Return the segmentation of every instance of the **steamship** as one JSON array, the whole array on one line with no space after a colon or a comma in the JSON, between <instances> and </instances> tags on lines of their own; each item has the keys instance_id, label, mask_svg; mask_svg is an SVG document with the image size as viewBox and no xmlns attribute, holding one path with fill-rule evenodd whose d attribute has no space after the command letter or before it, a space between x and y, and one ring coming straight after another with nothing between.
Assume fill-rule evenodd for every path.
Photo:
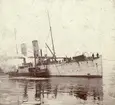
<instances>
[{"instance_id":1,"label":"steamship","mask_svg":"<svg viewBox=\"0 0 115 105\"><path fill-rule=\"evenodd\" d=\"M98 77L102 78L102 55L101 55L97 53L96 56L92 53L92 55L88 57L85 56L85 54L83 54L76 56L68 58L69 57L57 57L55 51L54 43L53 39L52 30L50 22L49 14L48 13L49 27L51 37L52 47L52 49L51 50L47 43L46 44L45 42L46 46L52 55L53 56L47 56L47 53L44 57L42 54L42 50L39 49L38 42L37 40L33 40L32 42L33 48L33 57L29 57L32 58L34 58L34 64L32 63L26 63L26 59L23 57L24 62L23 63L21 66L19 66L17 70L12 72L7 73L11 76L24 76L41 77L50 77L54 76L59 77L90 77L95 78L93 77ZM26 55L26 45L23 43L21 47L22 49L22 54L25 55Z\"/></svg>"},{"instance_id":2,"label":"steamship","mask_svg":"<svg viewBox=\"0 0 115 105\"><path fill-rule=\"evenodd\" d=\"M32 40L34 53L33 55L35 56L29 58L34 58L34 63L28 63L26 62L26 58L23 57L23 61L22 65L17 68L17 70L7 73L11 76L22 76L39 77L54 77L52 76L59 77L89 77L93 78L98 77L102 78L102 56L97 53L96 55L92 54L92 56L86 57L85 54L79 55L80 56L68 57L56 57L54 54L52 57L46 56L48 55L44 56L42 54L42 50L39 50L38 43L37 39L36 41L35 39L33 42ZM24 48L22 48L22 52L23 54L25 53Z\"/></svg>"}]
</instances>

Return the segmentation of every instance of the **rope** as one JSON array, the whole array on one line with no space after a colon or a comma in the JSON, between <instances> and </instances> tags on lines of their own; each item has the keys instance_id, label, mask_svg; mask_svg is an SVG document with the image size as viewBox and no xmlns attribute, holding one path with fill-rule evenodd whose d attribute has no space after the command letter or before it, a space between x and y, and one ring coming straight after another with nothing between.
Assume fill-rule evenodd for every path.
<instances>
[{"instance_id":1,"label":"rope","mask_svg":"<svg viewBox=\"0 0 115 105\"><path fill-rule=\"evenodd\" d=\"M60 72L55 63L55 67L56 67L59 74L61 76Z\"/></svg>"}]
</instances>

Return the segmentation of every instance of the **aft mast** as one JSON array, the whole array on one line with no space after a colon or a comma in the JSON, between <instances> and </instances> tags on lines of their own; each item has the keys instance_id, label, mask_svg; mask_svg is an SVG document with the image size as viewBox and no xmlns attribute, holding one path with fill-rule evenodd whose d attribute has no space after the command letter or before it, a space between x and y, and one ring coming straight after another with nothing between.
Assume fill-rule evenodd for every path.
<instances>
[{"instance_id":1,"label":"aft mast","mask_svg":"<svg viewBox=\"0 0 115 105\"><path fill-rule=\"evenodd\" d=\"M16 54L18 54L17 42L16 41L17 39L16 34L17 32L15 27L14 29L14 33L15 37L16 49Z\"/></svg>"}]
</instances>

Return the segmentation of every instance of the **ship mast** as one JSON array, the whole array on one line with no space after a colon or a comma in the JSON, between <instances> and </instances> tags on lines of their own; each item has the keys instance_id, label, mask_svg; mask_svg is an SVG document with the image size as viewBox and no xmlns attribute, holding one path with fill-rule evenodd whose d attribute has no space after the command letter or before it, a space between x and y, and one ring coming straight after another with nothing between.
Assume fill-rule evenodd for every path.
<instances>
[{"instance_id":1,"label":"ship mast","mask_svg":"<svg viewBox=\"0 0 115 105\"><path fill-rule=\"evenodd\" d=\"M15 28L14 29L14 33L15 37L16 49L16 53L18 54L17 42L16 41L17 37L16 39L16 34L17 32Z\"/></svg>"},{"instance_id":2,"label":"ship mast","mask_svg":"<svg viewBox=\"0 0 115 105\"><path fill-rule=\"evenodd\" d=\"M49 24L50 30L50 32L52 44L53 56L56 62L56 55L55 50L53 37L52 32L51 24L50 19L49 12L47 10Z\"/></svg>"}]
</instances>

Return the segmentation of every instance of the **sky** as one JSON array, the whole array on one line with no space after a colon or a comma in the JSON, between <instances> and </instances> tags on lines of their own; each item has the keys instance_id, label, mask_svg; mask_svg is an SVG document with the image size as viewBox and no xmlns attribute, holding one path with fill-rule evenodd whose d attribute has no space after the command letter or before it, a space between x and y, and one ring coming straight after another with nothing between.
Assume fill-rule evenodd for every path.
<instances>
[{"instance_id":1,"label":"sky","mask_svg":"<svg viewBox=\"0 0 115 105\"><path fill-rule=\"evenodd\" d=\"M41 48L42 48L44 53L50 53L46 50L45 45L45 41L51 48L51 41L49 27L47 12L48 10L49 14L52 28L52 32L54 40L55 48L57 57L58 56L73 56L77 54L77 52L98 52L102 54L106 57L109 57L113 59L115 58L115 36L115 1L113 0L0 0L0 15L1 13L0 20L0 53L3 54L12 55L16 55L15 49L16 45L17 44L19 52L20 54L20 44L22 43L26 43L28 48L28 55L32 55L32 40L38 40L39 46ZM15 38L15 34L14 30L16 30L16 41Z\"/></svg>"}]
</instances>

